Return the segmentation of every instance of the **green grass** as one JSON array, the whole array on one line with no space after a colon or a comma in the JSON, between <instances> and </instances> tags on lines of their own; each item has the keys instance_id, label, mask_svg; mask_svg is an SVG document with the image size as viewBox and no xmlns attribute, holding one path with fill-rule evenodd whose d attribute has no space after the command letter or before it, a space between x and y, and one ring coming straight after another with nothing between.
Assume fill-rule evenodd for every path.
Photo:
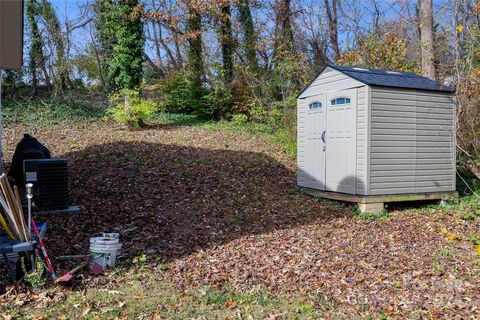
<instances>
[{"instance_id":1,"label":"green grass","mask_svg":"<svg viewBox=\"0 0 480 320\"><path fill-rule=\"evenodd\" d=\"M93 99L85 99L81 97L65 97L67 98L50 99L46 100L42 99L14 101L12 100L5 100L2 111L4 123L9 124L29 123L42 124L54 122L67 122L91 120L101 119L104 117L106 108L102 103Z\"/></svg>"},{"instance_id":2,"label":"green grass","mask_svg":"<svg viewBox=\"0 0 480 320\"><path fill-rule=\"evenodd\" d=\"M292 157L296 157L296 135L291 133L287 130L282 128L273 128L267 124L250 122L243 123L223 120L224 121L208 121L201 124L202 127L214 130L220 130L239 131L248 132L252 134L262 134L267 136L274 143L282 147L285 153Z\"/></svg>"},{"instance_id":3,"label":"green grass","mask_svg":"<svg viewBox=\"0 0 480 320\"><path fill-rule=\"evenodd\" d=\"M293 157L297 156L296 155L297 149L297 138L295 133L293 133L286 129L281 128L274 131L274 142L282 146L285 152L289 155Z\"/></svg>"},{"instance_id":4,"label":"green grass","mask_svg":"<svg viewBox=\"0 0 480 320\"><path fill-rule=\"evenodd\" d=\"M169 113L157 112L154 116L151 122L169 125L184 126L201 125L207 122L207 121L200 118L194 115L185 114L179 113Z\"/></svg>"},{"instance_id":5,"label":"green grass","mask_svg":"<svg viewBox=\"0 0 480 320\"><path fill-rule=\"evenodd\" d=\"M20 306L0 305L0 314L8 315L14 318L33 318L41 316L45 319L54 319L62 317L66 319L113 319L117 317L132 319L140 318L151 319L263 319L276 315L278 319L317 319L321 317L334 318L340 318L349 312L344 310L340 312L337 305L321 294L306 296L276 295L266 290L258 289L247 292L235 292L227 284L221 288L207 287L200 287L195 289L181 290L173 283L163 277L160 269L151 267L140 267L131 269L117 270L108 276L110 285L97 287L80 288L68 292L66 297L59 302L46 307L40 303L36 307L34 302Z\"/></svg>"},{"instance_id":6,"label":"green grass","mask_svg":"<svg viewBox=\"0 0 480 320\"><path fill-rule=\"evenodd\" d=\"M367 220L388 220L391 216L387 209L383 209L382 211L378 213L366 212L362 212L355 206L352 210L356 216L357 216L362 219Z\"/></svg>"},{"instance_id":7,"label":"green grass","mask_svg":"<svg viewBox=\"0 0 480 320\"><path fill-rule=\"evenodd\" d=\"M208 121L200 125L204 128L215 130L243 131L248 132L254 134L267 134L271 135L275 132L271 127L265 124L248 122L246 123L241 123L229 121L221 120L223 121Z\"/></svg>"}]
</instances>

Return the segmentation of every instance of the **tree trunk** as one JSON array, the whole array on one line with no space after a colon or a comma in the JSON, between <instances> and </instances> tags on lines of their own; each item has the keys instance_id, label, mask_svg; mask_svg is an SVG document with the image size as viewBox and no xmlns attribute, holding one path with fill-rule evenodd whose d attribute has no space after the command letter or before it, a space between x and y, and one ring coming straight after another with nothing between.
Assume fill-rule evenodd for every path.
<instances>
[{"instance_id":1,"label":"tree trunk","mask_svg":"<svg viewBox=\"0 0 480 320\"><path fill-rule=\"evenodd\" d=\"M166 43L163 38L162 32L161 25L158 25L159 29L158 30L158 37L157 37L159 42L162 46L166 53L169 58L170 62L174 68L177 68L178 66L177 62L172 52Z\"/></svg>"},{"instance_id":2,"label":"tree trunk","mask_svg":"<svg viewBox=\"0 0 480 320\"><path fill-rule=\"evenodd\" d=\"M95 54L95 58L99 72L99 75L101 83L103 88L106 88L107 84L105 79L104 68L101 57L100 51L97 45L97 42L93 34L91 28L89 33L93 49Z\"/></svg>"},{"instance_id":3,"label":"tree trunk","mask_svg":"<svg viewBox=\"0 0 480 320\"><path fill-rule=\"evenodd\" d=\"M318 72L327 62L327 46L325 42L320 42L318 38L313 38L308 41L310 46L313 53L313 56L315 64L315 68L316 68Z\"/></svg>"},{"instance_id":4,"label":"tree trunk","mask_svg":"<svg viewBox=\"0 0 480 320\"><path fill-rule=\"evenodd\" d=\"M30 63L29 61L29 66L32 77L32 83L35 94L38 84L38 70L42 70L44 76L45 86L49 92L51 88L50 78L46 66L46 61L43 50L43 41L42 36L38 27L37 18L39 16L38 7L38 3L34 0L28 0L26 3L26 13L30 34L30 39L31 43L29 53Z\"/></svg>"},{"instance_id":5,"label":"tree trunk","mask_svg":"<svg viewBox=\"0 0 480 320\"><path fill-rule=\"evenodd\" d=\"M124 0L120 1L102 0L97 0L94 7L96 12L97 19L96 27L102 50L102 57L106 70L108 87L107 91L113 91L125 89L137 90L140 88L143 75L144 49L145 39L144 28L144 24L140 14L137 15L140 3L140 0Z\"/></svg>"},{"instance_id":6,"label":"tree trunk","mask_svg":"<svg viewBox=\"0 0 480 320\"><path fill-rule=\"evenodd\" d=\"M96 34L96 37L98 41L98 63L103 80L103 86L105 91L108 92L113 89L113 81L112 81L109 69L109 62L112 58L113 54L113 47L115 42L115 38L106 26L106 21L105 14L113 10L112 5L108 0L96 0L93 9L94 7L95 18L94 18Z\"/></svg>"},{"instance_id":7,"label":"tree trunk","mask_svg":"<svg viewBox=\"0 0 480 320\"><path fill-rule=\"evenodd\" d=\"M227 4L222 7L221 12L222 12L220 24L220 40L221 46L224 78L225 84L229 85L233 79L234 65L233 57L234 51L234 45L232 33L231 12L230 6L231 5Z\"/></svg>"},{"instance_id":8,"label":"tree trunk","mask_svg":"<svg viewBox=\"0 0 480 320\"><path fill-rule=\"evenodd\" d=\"M340 51L338 39L338 23L337 4L337 0L331 0L331 5L329 0L324 0L327 15L329 26L329 36L332 48L334 52L335 60L340 60Z\"/></svg>"},{"instance_id":9,"label":"tree trunk","mask_svg":"<svg viewBox=\"0 0 480 320\"><path fill-rule=\"evenodd\" d=\"M36 95L36 90L38 86L37 69L37 64L36 53L39 49L38 40L41 41L35 15L35 11L34 4L33 0L27 0L26 5L26 15L30 33L30 40L31 42L29 50L29 69L32 79L33 94ZM41 50L41 44L40 47Z\"/></svg>"},{"instance_id":10,"label":"tree trunk","mask_svg":"<svg viewBox=\"0 0 480 320\"><path fill-rule=\"evenodd\" d=\"M173 36L173 40L175 51L175 55L177 63L179 66L183 66L184 63L183 58L180 47L180 41L181 41L176 30L172 28L168 28Z\"/></svg>"},{"instance_id":11,"label":"tree trunk","mask_svg":"<svg viewBox=\"0 0 480 320\"><path fill-rule=\"evenodd\" d=\"M42 0L42 5L41 14L45 21L47 29L51 36L52 36L56 51L56 61L57 77L58 87L62 90L69 87L72 87L72 83L70 79L69 72L68 64L66 60L64 40L61 30L60 23L56 14L53 8L48 0Z\"/></svg>"},{"instance_id":12,"label":"tree trunk","mask_svg":"<svg viewBox=\"0 0 480 320\"><path fill-rule=\"evenodd\" d=\"M422 68L423 76L431 79L435 79L434 52L434 45L433 41L434 37L433 32L433 21L432 0L420 0L420 28L421 46Z\"/></svg>"},{"instance_id":13,"label":"tree trunk","mask_svg":"<svg viewBox=\"0 0 480 320\"><path fill-rule=\"evenodd\" d=\"M283 7L282 12L283 10L282 27L282 31L284 38L287 52L293 52L294 50L294 43L293 30L291 20L292 13L291 8L291 0L283 0Z\"/></svg>"},{"instance_id":14,"label":"tree trunk","mask_svg":"<svg viewBox=\"0 0 480 320\"><path fill-rule=\"evenodd\" d=\"M203 58L201 22L202 20L201 15L193 6L189 5L189 15L186 26L188 37L188 41L189 45L187 54L188 64L192 71L193 75L193 80L197 85L201 85L202 80L204 72L203 67Z\"/></svg>"},{"instance_id":15,"label":"tree trunk","mask_svg":"<svg viewBox=\"0 0 480 320\"><path fill-rule=\"evenodd\" d=\"M258 67L258 62L256 48L256 33L254 29L254 24L251 12L249 0L245 0L238 3L239 19L242 28L243 34L244 47L246 58L248 64L252 70L256 70Z\"/></svg>"},{"instance_id":16,"label":"tree trunk","mask_svg":"<svg viewBox=\"0 0 480 320\"><path fill-rule=\"evenodd\" d=\"M473 163L474 162L470 161L471 160L465 162L465 167L468 169L480 180L480 168Z\"/></svg>"},{"instance_id":17,"label":"tree trunk","mask_svg":"<svg viewBox=\"0 0 480 320\"><path fill-rule=\"evenodd\" d=\"M283 59L280 57L285 53L293 53L294 46L293 45L293 31L291 23L291 0L281 0L278 4L277 8L276 17L276 27L274 49L273 56L273 60Z\"/></svg>"},{"instance_id":18,"label":"tree trunk","mask_svg":"<svg viewBox=\"0 0 480 320\"><path fill-rule=\"evenodd\" d=\"M158 40L158 36L156 32L155 23L153 20L150 24L152 28L152 33L153 35L150 34L150 29L148 24L146 24L147 39L148 38L154 42L157 62L158 64L157 68L159 68L163 69L163 63L161 55L160 45Z\"/></svg>"},{"instance_id":19,"label":"tree trunk","mask_svg":"<svg viewBox=\"0 0 480 320\"><path fill-rule=\"evenodd\" d=\"M155 72L159 74L160 77L164 77L164 72L161 67L160 67L154 63L148 55L149 54L143 53L144 59L151 67Z\"/></svg>"}]
</instances>

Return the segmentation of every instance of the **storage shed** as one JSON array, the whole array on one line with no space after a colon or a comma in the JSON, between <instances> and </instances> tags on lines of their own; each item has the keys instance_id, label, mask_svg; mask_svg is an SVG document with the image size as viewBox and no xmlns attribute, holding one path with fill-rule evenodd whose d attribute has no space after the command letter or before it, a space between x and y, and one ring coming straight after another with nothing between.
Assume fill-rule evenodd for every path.
<instances>
[{"instance_id":1,"label":"storage shed","mask_svg":"<svg viewBox=\"0 0 480 320\"><path fill-rule=\"evenodd\" d=\"M318 76L298 97L297 110L297 184L309 194L339 200L357 202L362 211L378 212L382 210L384 202L430 199L442 199L448 196L456 196L455 115L454 90L437 82L414 73L332 65L327 65Z\"/></svg>"}]
</instances>

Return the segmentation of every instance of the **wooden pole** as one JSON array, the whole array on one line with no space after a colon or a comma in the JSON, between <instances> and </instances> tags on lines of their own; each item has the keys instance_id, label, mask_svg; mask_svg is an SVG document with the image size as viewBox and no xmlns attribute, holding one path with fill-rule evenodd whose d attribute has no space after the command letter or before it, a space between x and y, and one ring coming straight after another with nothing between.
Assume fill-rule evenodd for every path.
<instances>
[{"instance_id":1,"label":"wooden pole","mask_svg":"<svg viewBox=\"0 0 480 320\"><path fill-rule=\"evenodd\" d=\"M0 184L3 192L6 205L10 210L8 210L12 218L12 221L17 232L17 235L21 241L26 241L26 232L22 229L21 216L18 216L18 211L16 203L15 197L8 181L8 179L4 173L0 177Z\"/></svg>"},{"instance_id":2,"label":"wooden pole","mask_svg":"<svg viewBox=\"0 0 480 320\"><path fill-rule=\"evenodd\" d=\"M21 227L23 231L26 241L30 241L30 239L31 235L27 232L28 227L27 227L25 222L23 210L22 208L20 195L17 186L14 186L13 189L15 197L17 210L18 208L17 214L21 224Z\"/></svg>"},{"instance_id":3,"label":"wooden pole","mask_svg":"<svg viewBox=\"0 0 480 320\"><path fill-rule=\"evenodd\" d=\"M7 201L2 192L2 194L0 194L0 203L4 210L15 235L19 240L20 238L20 233L14 217L10 207L8 205ZM3 192L3 183L1 177L0 178L0 188Z\"/></svg>"}]
</instances>

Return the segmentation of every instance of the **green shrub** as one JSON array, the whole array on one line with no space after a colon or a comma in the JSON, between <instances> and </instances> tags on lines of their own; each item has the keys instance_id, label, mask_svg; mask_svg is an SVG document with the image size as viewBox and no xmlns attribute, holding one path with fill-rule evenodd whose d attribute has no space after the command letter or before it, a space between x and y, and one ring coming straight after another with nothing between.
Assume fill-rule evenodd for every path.
<instances>
[{"instance_id":1,"label":"green shrub","mask_svg":"<svg viewBox=\"0 0 480 320\"><path fill-rule=\"evenodd\" d=\"M249 107L249 113L251 121L261 123L266 123L268 119L268 112L267 108L263 104L256 102L252 102Z\"/></svg>"},{"instance_id":2,"label":"green shrub","mask_svg":"<svg viewBox=\"0 0 480 320\"><path fill-rule=\"evenodd\" d=\"M175 113L183 113L190 114L193 110L193 104L198 103L195 99L191 91L192 84L187 71L178 71L170 74L164 79L158 82L158 88L161 95L161 100L159 104L159 108L162 112Z\"/></svg>"},{"instance_id":3,"label":"green shrub","mask_svg":"<svg viewBox=\"0 0 480 320\"><path fill-rule=\"evenodd\" d=\"M30 284L34 290L39 290L44 288L47 282L47 274L45 268L43 264L39 258L36 260L36 266L35 270L31 271L27 271L26 268L24 259L22 256L21 261L21 267L24 274L24 278L26 282Z\"/></svg>"},{"instance_id":4,"label":"green shrub","mask_svg":"<svg viewBox=\"0 0 480 320\"><path fill-rule=\"evenodd\" d=\"M133 128L137 128L145 126L145 121L151 119L154 114L158 109L158 105L154 101L147 99L142 99L138 91L128 89L124 89L113 95L110 100L114 105L107 110L107 112L117 123L126 124Z\"/></svg>"},{"instance_id":5,"label":"green shrub","mask_svg":"<svg viewBox=\"0 0 480 320\"><path fill-rule=\"evenodd\" d=\"M271 125L276 128L281 127L283 123L284 118L284 114L283 110L277 109L273 109L268 112L268 120Z\"/></svg>"},{"instance_id":6,"label":"green shrub","mask_svg":"<svg viewBox=\"0 0 480 320\"><path fill-rule=\"evenodd\" d=\"M229 88L221 81L214 81L211 86L209 92L202 99L201 109L196 110L196 114L200 116L208 119L213 118L217 120L227 119L231 116L232 102L232 94Z\"/></svg>"},{"instance_id":7,"label":"green shrub","mask_svg":"<svg viewBox=\"0 0 480 320\"><path fill-rule=\"evenodd\" d=\"M193 114L204 119L225 119L229 118L231 111L231 106L232 94L222 81L215 81L207 88L204 86L200 86L192 80L191 72L183 70L172 73L164 79L157 82L158 90L160 94L160 111L168 113L174 113Z\"/></svg>"},{"instance_id":8,"label":"green shrub","mask_svg":"<svg viewBox=\"0 0 480 320\"><path fill-rule=\"evenodd\" d=\"M442 206L443 209L455 212L460 215L462 219L467 220L473 220L480 219L480 197L475 193L463 196L458 198L454 197L445 200Z\"/></svg>"},{"instance_id":9,"label":"green shrub","mask_svg":"<svg viewBox=\"0 0 480 320\"><path fill-rule=\"evenodd\" d=\"M208 94L208 92L205 88L199 87L192 82L190 72L182 70L172 73L162 80L158 82L158 89L161 96L160 100L159 107L162 112L174 113L195 114L203 117L207 114L211 115L212 111L208 109L208 99L202 98Z\"/></svg>"},{"instance_id":10,"label":"green shrub","mask_svg":"<svg viewBox=\"0 0 480 320\"><path fill-rule=\"evenodd\" d=\"M235 124L240 124L238 125L245 124L248 122L248 118L247 115L243 114L234 114L231 119L231 121Z\"/></svg>"}]
</instances>

